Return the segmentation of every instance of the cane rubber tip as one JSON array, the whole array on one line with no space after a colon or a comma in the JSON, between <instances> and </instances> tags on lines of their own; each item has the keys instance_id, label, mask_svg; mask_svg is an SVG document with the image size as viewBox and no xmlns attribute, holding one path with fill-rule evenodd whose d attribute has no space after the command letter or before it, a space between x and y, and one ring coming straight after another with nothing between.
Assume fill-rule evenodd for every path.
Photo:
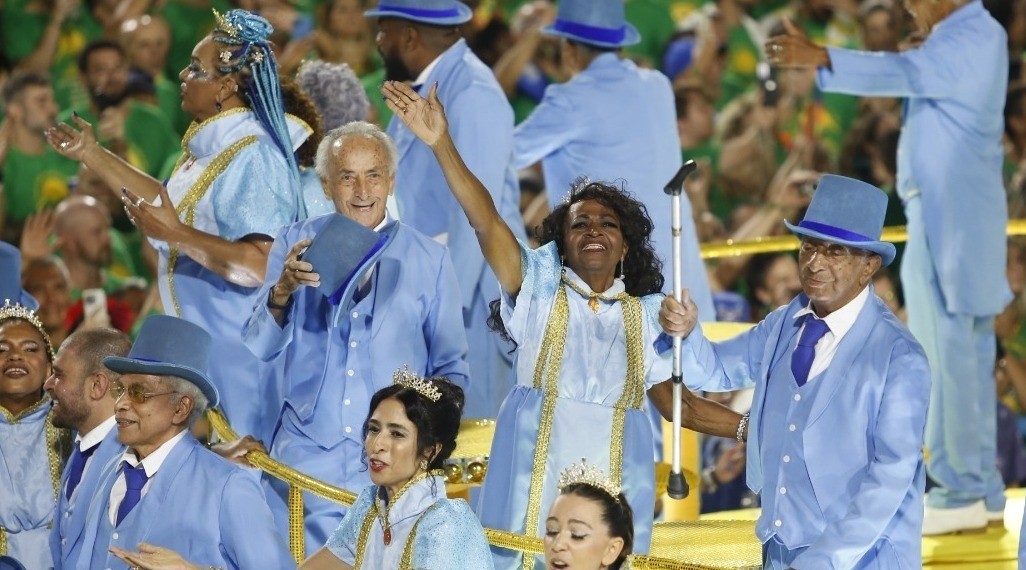
<instances>
[{"instance_id":1,"label":"cane rubber tip","mask_svg":"<svg viewBox=\"0 0 1026 570\"><path fill-rule=\"evenodd\" d=\"M670 472L667 488L667 492L670 497L675 500L680 500L686 498L689 494L689 487L683 473L676 473Z\"/></svg>"}]
</instances>

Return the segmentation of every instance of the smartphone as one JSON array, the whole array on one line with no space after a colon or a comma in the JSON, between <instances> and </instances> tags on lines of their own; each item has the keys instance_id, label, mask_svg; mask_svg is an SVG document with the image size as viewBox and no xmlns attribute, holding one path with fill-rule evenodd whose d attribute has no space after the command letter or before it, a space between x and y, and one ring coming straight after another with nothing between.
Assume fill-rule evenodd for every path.
<instances>
[{"instance_id":1,"label":"smartphone","mask_svg":"<svg viewBox=\"0 0 1026 570\"><path fill-rule=\"evenodd\" d=\"M100 288L95 288L91 289L86 289L82 291L83 310L85 319L89 318L107 310L107 301L105 291Z\"/></svg>"},{"instance_id":2,"label":"smartphone","mask_svg":"<svg viewBox=\"0 0 1026 570\"><path fill-rule=\"evenodd\" d=\"M775 107L779 100L779 85L776 75L776 70L768 62L762 61L757 64L756 69L756 75L761 87L763 98L763 105L766 107Z\"/></svg>"}]
</instances>

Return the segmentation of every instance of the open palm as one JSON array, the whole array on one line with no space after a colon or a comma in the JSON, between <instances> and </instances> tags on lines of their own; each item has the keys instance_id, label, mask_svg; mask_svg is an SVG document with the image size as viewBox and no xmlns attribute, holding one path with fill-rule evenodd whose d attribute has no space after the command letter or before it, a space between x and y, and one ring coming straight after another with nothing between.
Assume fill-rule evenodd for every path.
<instances>
[{"instance_id":1,"label":"open palm","mask_svg":"<svg viewBox=\"0 0 1026 570\"><path fill-rule=\"evenodd\" d=\"M448 127L444 109L437 96L437 84L432 85L427 98L423 98L415 91L403 83L391 81L387 81L382 85L381 90L387 105L419 139L432 148L447 132Z\"/></svg>"}]
</instances>

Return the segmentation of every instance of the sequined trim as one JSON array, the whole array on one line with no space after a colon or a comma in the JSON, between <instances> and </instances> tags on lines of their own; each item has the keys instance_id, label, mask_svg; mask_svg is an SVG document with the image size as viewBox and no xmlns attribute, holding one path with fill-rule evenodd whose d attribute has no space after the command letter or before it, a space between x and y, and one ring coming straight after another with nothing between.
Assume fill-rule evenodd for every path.
<instances>
[{"instance_id":1,"label":"sequined trim","mask_svg":"<svg viewBox=\"0 0 1026 570\"><path fill-rule=\"evenodd\" d=\"M44 396L37 402L16 415L11 413L11 412L2 406L0 406L0 414L1 412L9 424L17 424L22 419L33 412L50 403L50 399Z\"/></svg>"},{"instance_id":2,"label":"sequined trim","mask_svg":"<svg viewBox=\"0 0 1026 570\"><path fill-rule=\"evenodd\" d=\"M390 527L389 516L391 509L405 493L407 490L417 483L431 476L444 476L444 471L440 470L431 470L414 477L401 487L387 504L380 500L376 493L374 501L382 520L382 528L386 529Z\"/></svg>"},{"instance_id":3,"label":"sequined trim","mask_svg":"<svg viewBox=\"0 0 1026 570\"><path fill-rule=\"evenodd\" d=\"M257 142L258 138L254 135L249 135L237 141L218 154L204 170L197 181L189 190L176 208L176 212L183 223L191 228L195 221L195 209L199 201L206 193L215 179L226 170L231 162L239 152L248 146ZM181 308L176 293L174 277L174 272L179 256L179 250L172 246L169 251L168 272L167 278L175 316L181 317Z\"/></svg>"},{"instance_id":4,"label":"sequined trim","mask_svg":"<svg viewBox=\"0 0 1026 570\"><path fill-rule=\"evenodd\" d=\"M355 557L353 568L355 570L359 570L362 566L369 536L374 523L379 513L376 500L370 508L361 525L357 542Z\"/></svg>"},{"instance_id":5,"label":"sequined trim","mask_svg":"<svg viewBox=\"0 0 1026 570\"><path fill-rule=\"evenodd\" d=\"M7 535L5 527L0 526L0 556L7 555L8 551Z\"/></svg>"},{"instance_id":6,"label":"sequined trim","mask_svg":"<svg viewBox=\"0 0 1026 570\"><path fill-rule=\"evenodd\" d=\"M202 129L213 122L226 117L245 112L249 112L252 110L247 107L237 107L217 114L200 122L193 121L188 128L182 139L182 148L188 153L188 144L195 135Z\"/></svg>"},{"instance_id":7,"label":"sequined trim","mask_svg":"<svg viewBox=\"0 0 1026 570\"><path fill-rule=\"evenodd\" d=\"M624 431L627 408L640 408L645 393L643 375L643 326L641 301L635 297L628 297L621 302L624 319L627 356L627 374L624 387L620 397L614 407L613 421L611 431L610 463L609 476L617 485L622 485L622 474Z\"/></svg>"},{"instance_id":8,"label":"sequined trim","mask_svg":"<svg viewBox=\"0 0 1026 570\"><path fill-rule=\"evenodd\" d=\"M398 569L399 570L414 570L413 560L414 554L414 549L417 530L420 523L428 513L438 505L441 501L440 500L427 508L420 516L412 528L405 545Z\"/></svg>"}]
</instances>

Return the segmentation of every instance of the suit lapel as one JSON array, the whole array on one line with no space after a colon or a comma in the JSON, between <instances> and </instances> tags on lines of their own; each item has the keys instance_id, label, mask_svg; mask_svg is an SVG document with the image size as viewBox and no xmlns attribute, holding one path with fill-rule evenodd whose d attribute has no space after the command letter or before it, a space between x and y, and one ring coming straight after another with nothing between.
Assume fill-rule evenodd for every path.
<instances>
[{"instance_id":1,"label":"suit lapel","mask_svg":"<svg viewBox=\"0 0 1026 570\"><path fill-rule=\"evenodd\" d=\"M79 539L85 529L89 510L89 503L104 479L106 474L113 470L117 470L117 465L111 463L121 458L124 447L117 439L118 432L115 426L101 442L90 463L89 470L83 478L75 495L76 507L68 523L66 540L72 544ZM63 497L63 485L62 487L62 500L65 506L69 505Z\"/></svg>"},{"instance_id":2,"label":"suit lapel","mask_svg":"<svg viewBox=\"0 0 1026 570\"><path fill-rule=\"evenodd\" d=\"M172 450L152 479L151 485L146 494L123 522L127 522L131 518L131 524L126 524L124 530L132 533L135 538L136 542L144 541L153 522L161 518L161 513L168 497L176 487L177 475L200 446L190 434L186 434L184 438ZM185 485L193 484L186 480Z\"/></svg>"}]
</instances>

